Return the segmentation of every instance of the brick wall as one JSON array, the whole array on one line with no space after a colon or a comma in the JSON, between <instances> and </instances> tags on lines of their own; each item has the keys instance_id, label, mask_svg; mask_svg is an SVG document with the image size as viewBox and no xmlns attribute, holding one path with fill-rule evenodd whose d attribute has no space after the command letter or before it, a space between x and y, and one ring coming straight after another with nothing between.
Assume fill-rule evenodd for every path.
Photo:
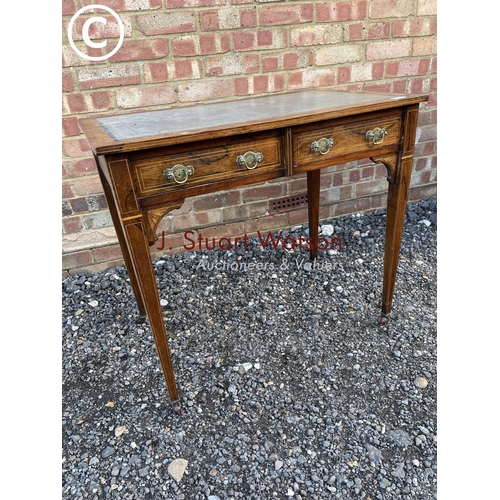
<instances>
[{"instance_id":1,"label":"brick wall","mask_svg":"<svg viewBox=\"0 0 500 500\"><path fill-rule=\"evenodd\" d=\"M436 191L436 0L275 1L209 0L63 0L63 214L63 274L82 269L98 271L123 262L90 149L77 124L77 117L108 114L141 109L154 109L203 101L232 100L246 95L271 93L313 87L390 92L427 92L432 96L421 108L410 200L431 197ZM207 237L235 236L290 227L307 221L307 211L302 208L283 213L271 213L268 200L305 192L305 175L289 180L280 179L256 186L186 200L183 206L165 217L157 230L168 235L168 244L175 251L183 251L185 229L194 228ZM320 219L373 210L386 206L386 169L367 160L331 167L322 171ZM76 10L91 3L106 5L118 13L124 24L125 40L115 55L105 61L89 61L79 56L68 43L67 26ZM109 23L90 25L90 39L107 38L111 48L119 36L118 26L111 15L98 11ZM85 52L81 34L86 15L78 17L73 31L76 46ZM87 54L97 56L107 53L101 48L91 48ZM163 254L154 245L152 256Z\"/></svg>"}]
</instances>

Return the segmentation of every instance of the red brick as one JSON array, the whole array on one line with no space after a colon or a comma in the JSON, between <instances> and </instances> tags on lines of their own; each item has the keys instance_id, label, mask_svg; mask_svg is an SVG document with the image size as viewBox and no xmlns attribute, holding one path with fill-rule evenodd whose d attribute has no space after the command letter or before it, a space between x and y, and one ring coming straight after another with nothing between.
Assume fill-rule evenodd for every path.
<instances>
[{"instance_id":1,"label":"red brick","mask_svg":"<svg viewBox=\"0 0 500 500\"><path fill-rule=\"evenodd\" d=\"M414 169L415 171L419 171L426 170L430 168L430 158L428 157L425 157L421 158L417 158L414 163Z\"/></svg>"},{"instance_id":2,"label":"red brick","mask_svg":"<svg viewBox=\"0 0 500 500\"><path fill-rule=\"evenodd\" d=\"M110 246L96 248L92 250L93 258L94 262L98 263L117 260L123 259L123 255L121 249L119 245L112 245Z\"/></svg>"},{"instance_id":3,"label":"red brick","mask_svg":"<svg viewBox=\"0 0 500 500\"><path fill-rule=\"evenodd\" d=\"M427 74L429 71L430 63L430 59L420 59L419 61L419 65L418 74L420 75Z\"/></svg>"},{"instance_id":4,"label":"red brick","mask_svg":"<svg viewBox=\"0 0 500 500\"><path fill-rule=\"evenodd\" d=\"M373 63L372 66L372 75L373 79L380 79L383 77L384 69L384 63L380 62L382 63Z\"/></svg>"},{"instance_id":5,"label":"red brick","mask_svg":"<svg viewBox=\"0 0 500 500\"><path fill-rule=\"evenodd\" d=\"M205 80L201 82L180 82L178 85L178 97L180 102L185 102L202 101L214 99L218 99L230 96L233 92L233 84L231 80L218 79L216 80Z\"/></svg>"},{"instance_id":6,"label":"red brick","mask_svg":"<svg viewBox=\"0 0 500 500\"><path fill-rule=\"evenodd\" d=\"M267 200L258 202L235 205L223 208L222 212L224 221L245 220L255 217L260 217L268 215L269 206L269 202Z\"/></svg>"},{"instance_id":7,"label":"red brick","mask_svg":"<svg viewBox=\"0 0 500 500\"><path fill-rule=\"evenodd\" d=\"M176 99L175 93L173 87L169 85L150 85L146 86L129 88L129 87L116 90L116 103L118 107L124 109L139 108L147 106L155 106L173 103Z\"/></svg>"},{"instance_id":8,"label":"red brick","mask_svg":"<svg viewBox=\"0 0 500 500\"><path fill-rule=\"evenodd\" d=\"M141 72L139 64L116 65L103 67L97 66L78 70L77 74L81 89L90 89L104 87L109 87L139 84L141 83Z\"/></svg>"},{"instance_id":9,"label":"red brick","mask_svg":"<svg viewBox=\"0 0 500 500\"><path fill-rule=\"evenodd\" d=\"M285 90L285 75L283 74L275 74L277 75L272 75L271 86L271 90L276 92Z\"/></svg>"},{"instance_id":10,"label":"red brick","mask_svg":"<svg viewBox=\"0 0 500 500\"><path fill-rule=\"evenodd\" d=\"M429 79L427 78L415 78L410 81L410 92L415 93L421 93L429 90Z\"/></svg>"},{"instance_id":11,"label":"red brick","mask_svg":"<svg viewBox=\"0 0 500 500\"><path fill-rule=\"evenodd\" d=\"M62 122L63 136L76 136L81 134L81 132L80 128L78 124L78 119L75 117L67 117L62 119Z\"/></svg>"},{"instance_id":12,"label":"red brick","mask_svg":"<svg viewBox=\"0 0 500 500\"><path fill-rule=\"evenodd\" d=\"M222 5L226 4L226 0L165 0L166 8L194 7L204 7L218 5Z\"/></svg>"},{"instance_id":13,"label":"red brick","mask_svg":"<svg viewBox=\"0 0 500 500\"><path fill-rule=\"evenodd\" d=\"M413 40L413 55L418 56L435 55L437 52L437 41L435 37L430 38L417 38Z\"/></svg>"},{"instance_id":14,"label":"red brick","mask_svg":"<svg viewBox=\"0 0 500 500\"><path fill-rule=\"evenodd\" d=\"M272 48L276 49L281 48L285 48L287 45L287 30L261 30L257 32L257 42L258 48Z\"/></svg>"},{"instance_id":15,"label":"red brick","mask_svg":"<svg viewBox=\"0 0 500 500\"><path fill-rule=\"evenodd\" d=\"M185 79L193 79L202 77L203 69L202 65L201 60L197 59L189 59L187 60L180 60L168 61L167 66L167 71L169 76L169 80L174 81Z\"/></svg>"},{"instance_id":16,"label":"red brick","mask_svg":"<svg viewBox=\"0 0 500 500\"><path fill-rule=\"evenodd\" d=\"M256 27L257 23L256 9L254 8L250 8L252 9L242 9L240 12L240 25L243 29L244 28Z\"/></svg>"},{"instance_id":17,"label":"red brick","mask_svg":"<svg viewBox=\"0 0 500 500\"><path fill-rule=\"evenodd\" d=\"M358 182L355 186L356 197L361 197L371 195L383 191L387 190L387 183L386 179L376 179L371 181L363 182Z\"/></svg>"},{"instance_id":18,"label":"red brick","mask_svg":"<svg viewBox=\"0 0 500 500\"><path fill-rule=\"evenodd\" d=\"M377 22L375 23L369 23L368 29L367 38L371 40L374 39L382 39L389 38L390 34L390 23L386 22Z\"/></svg>"},{"instance_id":19,"label":"red brick","mask_svg":"<svg viewBox=\"0 0 500 500\"><path fill-rule=\"evenodd\" d=\"M361 170L361 179L365 180L374 178L373 177L375 172L375 170L374 166L368 166L370 167L366 167Z\"/></svg>"},{"instance_id":20,"label":"red brick","mask_svg":"<svg viewBox=\"0 0 500 500\"><path fill-rule=\"evenodd\" d=\"M367 43L366 48L366 59L371 60L390 59L407 57L411 55L412 47L412 39L400 39L394 40L374 42Z\"/></svg>"},{"instance_id":21,"label":"red brick","mask_svg":"<svg viewBox=\"0 0 500 500\"><path fill-rule=\"evenodd\" d=\"M72 177L72 176L69 165L67 163L63 162L62 165L62 179L64 180Z\"/></svg>"},{"instance_id":22,"label":"red brick","mask_svg":"<svg viewBox=\"0 0 500 500\"><path fill-rule=\"evenodd\" d=\"M257 46L257 38L255 32L236 32L232 34L234 50L237 51L254 50Z\"/></svg>"},{"instance_id":23,"label":"red brick","mask_svg":"<svg viewBox=\"0 0 500 500\"><path fill-rule=\"evenodd\" d=\"M390 93L391 91L391 83L364 83L361 90L368 92ZM404 93L404 91L403 91L399 92L398 93Z\"/></svg>"},{"instance_id":24,"label":"red brick","mask_svg":"<svg viewBox=\"0 0 500 500\"><path fill-rule=\"evenodd\" d=\"M362 58L363 47L358 44L343 44L339 45L335 45L323 46L317 49L315 54L316 58L316 65L328 65L343 64L349 62L356 62L361 60Z\"/></svg>"},{"instance_id":25,"label":"red brick","mask_svg":"<svg viewBox=\"0 0 500 500\"><path fill-rule=\"evenodd\" d=\"M298 67L298 62L299 58L297 53L287 53L283 55L283 69L287 70L290 69L294 69Z\"/></svg>"},{"instance_id":26,"label":"red brick","mask_svg":"<svg viewBox=\"0 0 500 500\"><path fill-rule=\"evenodd\" d=\"M308 213L307 209L299 209L288 212L288 226L306 223L308 222ZM328 206L319 206L319 220L330 218L331 214L331 208L328 204ZM280 229L285 226L282 226L277 229ZM264 235L264 237L268 235Z\"/></svg>"},{"instance_id":27,"label":"red brick","mask_svg":"<svg viewBox=\"0 0 500 500\"><path fill-rule=\"evenodd\" d=\"M212 10L210 11L202 11L200 14L200 23L202 30L207 31L212 31L219 30L219 21L218 14L216 10Z\"/></svg>"},{"instance_id":28,"label":"red brick","mask_svg":"<svg viewBox=\"0 0 500 500\"><path fill-rule=\"evenodd\" d=\"M82 250L84 251L75 252L71 253L63 254L62 259L62 269L68 269L78 268L92 263L92 256L90 250Z\"/></svg>"},{"instance_id":29,"label":"red brick","mask_svg":"<svg viewBox=\"0 0 500 500\"><path fill-rule=\"evenodd\" d=\"M437 0L418 0L417 5L417 15L421 16L425 16L436 15L437 13Z\"/></svg>"},{"instance_id":30,"label":"red brick","mask_svg":"<svg viewBox=\"0 0 500 500\"><path fill-rule=\"evenodd\" d=\"M413 37L420 36L428 36L436 34L437 23L435 18L413 18L415 19L399 20L394 20L392 24L392 33L394 37L405 37L409 36Z\"/></svg>"},{"instance_id":31,"label":"red brick","mask_svg":"<svg viewBox=\"0 0 500 500\"><path fill-rule=\"evenodd\" d=\"M101 194L103 190L99 177L95 176L89 176L87 177L77 178L72 181L72 188L75 196L84 196L96 194Z\"/></svg>"},{"instance_id":32,"label":"red brick","mask_svg":"<svg viewBox=\"0 0 500 500\"><path fill-rule=\"evenodd\" d=\"M200 35L199 39L200 49L200 53L205 55L210 54L230 52L231 48L231 35L227 33L222 33L220 34L204 34Z\"/></svg>"},{"instance_id":33,"label":"red brick","mask_svg":"<svg viewBox=\"0 0 500 500\"><path fill-rule=\"evenodd\" d=\"M142 15L137 15L135 18L137 29L145 35L151 35L179 33L196 31L196 22L195 13L192 11L174 11L172 12L166 12Z\"/></svg>"},{"instance_id":34,"label":"red brick","mask_svg":"<svg viewBox=\"0 0 500 500\"><path fill-rule=\"evenodd\" d=\"M98 91L90 93L88 97L91 105L89 107L91 111L102 111L112 109L114 106L113 100L111 92L107 91Z\"/></svg>"},{"instance_id":35,"label":"red brick","mask_svg":"<svg viewBox=\"0 0 500 500\"><path fill-rule=\"evenodd\" d=\"M317 22L329 22L355 20L361 20L366 18L366 8L367 4L366 0L357 0L359 1L341 2L336 2L334 1L330 2L318 3L316 7L316 18Z\"/></svg>"},{"instance_id":36,"label":"red brick","mask_svg":"<svg viewBox=\"0 0 500 500\"><path fill-rule=\"evenodd\" d=\"M124 0L124 10L130 11L137 10L148 10L157 9L162 7L162 0Z\"/></svg>"},{"instance_id":37,"label":"red brick","mask_svg":"<svg viewBox=\"0 0 500 500\"><path fill-rule=\"evenodd\" d=\"M89 211L89 208L86 200L83 196L78 198L74 198L70 200L69 200L73 213L76 214Z\"/></svg>"},{"instance_id":38,"label":"red brick","mask_svg":"<svg viewBox=\"0 0 500 500\"><path fill-rule=\"evenodd\" d=\"M306 88L327 86L335 84L335 70L332 68L320 68L316 69L310 70L304 72L290 73L288 85L290 89L295 88ZM296 77L300 74L300 79Z\"/></svg>"},{"instance_id":39,"label":"red brick","mask_svg":"<svg viewBox=\"0 0 500 500\"><path fill-rule=\"evenodd\" d=\"M68 108L71 113L82 113L87 111L87 106L85 98L83 94L70 94L65 96Z\"/></svg>"},{"instance_id":40,"label":"red brick","mask_svg":"<svg viewBox=\"0 0 500 500\"><path fill-rule=\"evenodd\" d=\"M336 217L344 215L363 212L369 210L371 206L371 201L369 197L364 198L360 198L348 200L339 203L334 205L334 213Z\"/></svg>"},{"instance_id":41,"label":"red brick","mask_svg":"<svg viewBox=\"0 0 500 500\"><path fill-rule=\"evenodd\" d=\"M62 219L63 230L64 234L76 233L80 232L83 228L80 217L66 217Z\"/></svg>"},{"instance_id":42,"label":"red brick","mask_svg":"<svg viewBox=\"0 0 500 500\"><path fill-rule=\"evenodd\" d=\"M73 76L72 74L68 72L64 72L62 75L62 91L66 92L74 90L75 87L74 82Z\"/></svg>"},{"instance_id":43,"label":"red brick","mask_svg":"<svg viewBox=\"0 0 500 500\"><path fill-rule=\"evenodd\" d=\"M167 65L165 62L157 62L153 63L145 63L144 68L145 79L146 83L159 83L164 82L169 80L169 77Z\"/></svg>"},{"instance_id":44,"label":"red brick","mask_svg":"<svg viewBox=\"0 0 500 500\"><path fill-rule=\"evenodd\" d=\"M387 177L387 168L381 163L379 163L375 165L375 179L386 179Z\"/></svg>"},{"instance_id":45,"label":"red brick","mask_svg":"<svg viewBox=\"0 0 500 500\"><path fill-rule=\"evenodd\" d=\"M95 162L93 158L87 158L75 161L70 163L71 172L72 172L74 176L80 176L93 174L97 174L97 168Z\"/></svg>"},{"instance_id":46,"label":"red brick","mask_svg":"<svg viewBox=\"0 0 500 500\"><path fill-rule=\"evenodd\" d=\"M420 61L416 59L407 59L399 61L398 70L396 76L414 76L419 74Z\"/></svg>"},{"instance_id":47,"label":"red brick","mask_svg":"<svg viewBox=\"0 0 500 500\"><path fill-rule=\"evenodd\" d=\"M371 0L369 16L372 18L381 18L402 17L406 18L415 14L414 9L414 0Z\"/></svg>"},{"instance_id":48,"label":"red brick","mask_svg":"<svg viewBox=\"0 0 500 500\"><path fill-rule=\"evenodd\" d=\"M259 75L253 77L253 92L257 94L258 93L265 93L269 91L269 84L268 75Z\"/></svg>"},{"instance_id":49,"label":"red brick","mask_svg":"<svg viewBox=\"0 0 500 500\"><path fill-rule=\"evenodd\" d=\"M188 229L217 224L222 222L222 210L219 208L215 208L210 210L205 211L193 212L176 216L172 219L173 229L176 231L184 229Z\"/></svg>"},{"instance_id":50,"label":"red brick","mask_svg":"<svg viewBox=\"0 0 500 500\"><path fill-rule=\"evenodd\" d=\"M339 67L338 70L337 80L339 84L346 83L351 81L351 67Z\"/></svg>"},{"instance_id":51,"label":"red brick","mask_svg":"<svg viewBox=\"0 0 500 500\"><path fill-rule=\"evenodd\" d=\"M348 32L347 30L348 37L346 41L352 41L363 40L364 36L364 28L362 24L361 23L357 23L355 24L349 24L347 28Z\"/></svg>"},{"instance_id":52,"label":"red brick","mask_svg":"<svg viewBox=\"0 0 500 500\"><path fill-rule=\"evenodd\" d=\"M235 94L240 96L243 95L248 95L249 93L249 79L245 77L246 78L236 78L234 81L234 86Z\"/></svg>"},{"instance_id":53,"label":"red brick","mask_svg":"<svg viewBox=\"0 0 500 500\"><path fill-rule=\"evenodd\" d=\"M159 39L147 40L126 40L115 55L108 59L110 63L118 62L141 61L163 58L169 54L168 39L157 38Z\"/></svg>"},{"instance_id":54,"label":"red brick","mask_svg":"<svg viewBox=\"0 0 500 500\"><path fill-rule=\"evenodd\" d=\"M91 149L89 144L86 139L73 139L67 138L69 139L63 139L63 153L68 157L74 157L85 156L91 153Z\"/></svg>"},{"instance_id":55,"label":"red brick","mask_svg":"<svg viewBox=\"0 0 500 500\"><path fill-rule=\"evenodd\" d=\"M393 93L400 94L405 93L407 88L407 80L397 80L393 82L392 83L392 89Z\"/></svg>"},{"instance_id":56,"label":"red brick","mask_svg":"<svg viewBox=\"0 0 500 500\"><path fill-rule=\"evenodd\" d=\"M193 77L193 70L191 61L187 60L179 60L175 61L174 60L175 76L176 79L185 79Z\"/></svg>"},{"instance_id":57,"label":"red brick","mask_svg":"<svg viewBox=\"0 0 500 500\"><path fill-rule=\"evenodd\" d=\"M271 199L280 197L285 195L284 186L281 182L280 184L265 184L248 187L241 189L242 200L245 204L245 202L263 199Z\"/></svg>"},{"instance_id":58,"label":"red brick","mask_svg":"<svg viewBox=\"0 0 500 500\"><path fill-rule=\"evenodd\" d=\"M252 219L250 219L244 222L245 232L250 237L257 234L257 231L273 231L277 229L281 229L290 225L287 212L286 214L280 214Z\"/></svg>"},{"instance_id":59,"label":"red brick","mask_svg":"<svg viewBox=\"0 0 500 500\"><path fill-rule=\"evenodd\" d=\"M205 59L206 75L210 76L233 75L258 72L260 69L260 58L258 54L244 55L235 55L231 55L208 58Z\"/></svg>"},{"instance_id":60,"label":"red brick","mask_svg":"<svg viewBox=\"0 0 500 500\"><path fill-rule=\"evenodd\" d=\"M224 204L224 195L219 193L217 194L212 194L204 196L199 196L193 199L192 204L192 209L195 213L197 211L210 210L216 208L221 208Z\"/></svg>"},{"instance_id":61,"label":"red brick","mask_svg":"<svg viewBox=\"0 0 500 500\"><path fill-rule=\"evenodd\" d=\"M434 124L433 126L426 126L421 128L422 132L419 139L419 142L434 140L437 138L437 128Z\"/></svg>"},{"instance_id":62,"label":"red brick","mask_svg":"<svg viewBox=\"0 0 500 500\"><path fill-rule=\"evenodd\" d=\"M72 197L74 196L72 188L70 183L66 182L62 184L62 197L63 199L67 199Z\"/></svg>"},{"instance_id":63,"label":"red brick","mask_svg":"<svg viewBox=\"0 0 500 500\"><path fill-rule=\"evenodd\" d=\"M199 49L198 47L199 41L198 37L194 36L184 36L176 38L172 41L172 55L175 57L182 57L191 56L199 54Z\"/></svg>"},{"instance_id":64,"label":"red brick","mask_svg":"<svg viewBox=\"0 0 500 500\"><path fill-rule=\"evenodd\" d=\"M355 169L357 170L350 170L349 173L349 182L351 183L355 183L360 181L361 177L361 173L359 169Z\"/></svg>"},{"instance_id":65,"label":"red brick","mask_svg":"<svg viewBox=\"0 0 500 500\"><path fill-rule=\"evenodd\" d=\"M312 3L305 3L301 4L293 4L285 8L280 5L272 6L260 6L259 11L259 21L261 26L265 26L291 24L303 23L312 21L314 17L314 9Z\"/></svg>"},{"instance_id":66,"label":"red brick","mask_svg":"<svg viewBox=\"0 0 500 500\"><path fill-rule=\"evenodd\" d=\"M75 0L62 0L62 15L71 15L75 13L76 13L77 9L75 4Z\"/></svg>"},{"instance_id":67,"label":"red brick","mask_svg":"<svg viewBox=\"0 0 500 500\"><path fill-rule=\"evenodd\" d=\"M423 127L421 126L430 125L435 125L437 122L437 111L434 109L420 109L418 119L418 126Z\"/></svg>"},{"instance_id":68,"label":"red brick","mask_svg":"<svg viewBox=\"0 0 500 500\"><path fill-rule=\"evenodd\" d=\"M431 57L431 65L430 72L433 73L437 73L437 57L433 57L432 59Z\"/></svg>"},{"instance_id":69,"label":"red brick","mask_svg":"<svg viewBox=\"0 0 500 500\"><path fill-rule=\"evenodd\" d=\"M262 67L263 71L267 72L271 71L275 71L279 69L279 61L278 57L274 56L270 57L263 57L262 62Z\"/></svg>"},{"instance_id":70,"label":"red brick","mask_svg":"<svg viewBox=\"0 0 500 500\"><path fill-rule=\"evenodd\" d=\"M305 46L338 43L342 42L343 31L342 26L334 24L328 25L324 25L314 24L314 25L291 27L290 30L290 44L293 46Z\"/></svg>"}]
</instances>

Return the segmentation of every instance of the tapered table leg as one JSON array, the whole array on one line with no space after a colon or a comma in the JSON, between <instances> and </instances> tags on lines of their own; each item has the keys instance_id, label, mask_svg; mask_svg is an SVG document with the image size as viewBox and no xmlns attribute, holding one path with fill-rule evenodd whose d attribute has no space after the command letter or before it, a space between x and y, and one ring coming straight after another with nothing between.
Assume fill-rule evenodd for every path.
<instances>
[{"instance_id":1,"label":"tapered table leg","mask_svg":"<svg viewBox=\"0 0 500 500\"><path fill-rule=\"evenodd\" d=\"M389 183L387 206L386 235L385 244L383 289L382 296L382 310L383 314L389 314L391 310L396 278L397 269L399 258L408 194L412 162L411 158L402 161L401 170L401 177L399 183Z\"/></svg>"},{"instance_id":2,"label":"tapered table leg","mask_svg":"<svg viewBox=\"0 0 500 500\"><path fill-rule=\"evenodd\" d=\"M149 247L141 216L123 220L123 226L125 239L130 251L130 256L137 278L139 287L141 292L163 372L172 402L176 402L179 400L167 337L155 276L149 251Z\"/></svg>"},{"instance_id":3,"label":"tapered table leg","mask_svg":"<svg viewBox=\"0 0 500 500\"><path fill-rule=\"evenodd\" d=\"M309 231L309 235L312 242L312 246L310 252L310 256L311 260L315 260L317 258L318 248L318 236L319 214L319 204L320 182L320 170L318 169L307 172L308 209Z\"/></svg>"},{"instance_id":4,"label":"tapered table leg","mask_svg":"<svg viewBox=\"0 0 500 500\"><path fill-rule=\"evenodd\" d=\"M147 236L150 230L148 223L140 209L137 197L133 187L128 161L125 157L116 157L111 161L101 163L103 186L109 198L110 209L124 255L125 260L140 312L147 314L166 383L172 402L177 403L179 399L163 317ZM177 404L175 410L181 409Z\"/></svg>"},{"instance_id":5,"label":"tapered table leg","mask_svg":"<svg viewBox=\"0 0 500 500\"><path fill-rule=\"evenodd\" d=\"M407 108L404 116L402 136L403 140L400 154L382 160L388 169L389 175L389 184L387 204L386 238L385 245L383 290L382 295L382 311L385 316L391 312L399 256L410 183L418 116L418 104Z\"/></svg>"},{"instance_id":6,"label":"tapered table leg","mask_svg":"<svg viewBox=\"0 0 500 500\"><path fill-rule=\"evenodd\" d=\"M98 168L99 174L113 223L122 253L125 265L127 269L130 281L136 301L139 313L138 320L142 322L146 319L146 310L143 299L135 272L130 255L128 247L126 243L116 204L109 183L99 166ZM97 157L95 162L98 163Z\"/></svg>"}]
</instances>

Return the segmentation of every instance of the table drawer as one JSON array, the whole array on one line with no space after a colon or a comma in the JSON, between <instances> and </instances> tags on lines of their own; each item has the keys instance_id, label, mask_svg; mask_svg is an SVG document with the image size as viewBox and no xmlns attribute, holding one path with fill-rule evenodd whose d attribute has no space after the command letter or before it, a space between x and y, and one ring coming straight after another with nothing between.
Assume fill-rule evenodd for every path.
<instances>
[{"instance_id":1,"label":"table drawer","mask_svg":"<svg viewBox=\"0 0 500 500\"><path fill-rule=\"evenodd\" d=\"M363 153L368 156L367 152L388 146L398 144L400 140L401 120L401 115L392 115L343 123L333 120L306 126L295 127L293 131L293 160L294 168L319 162L324 162L330 159L355 153Z\"/></svg>"},{"instance_id":2,"label":"table drawer","mask_svg":"<svg viewBox=\"0 0 500 500\"><path fill-rule=\"evenodd\" d=\"M268 132L213 140L163 148L131 159L132 170L139 196L143 196L180 190L190 187L260 173L280 170L284 169L283 152L283 142L281 134L277 131Z\"/></svg>"}]
</instances>

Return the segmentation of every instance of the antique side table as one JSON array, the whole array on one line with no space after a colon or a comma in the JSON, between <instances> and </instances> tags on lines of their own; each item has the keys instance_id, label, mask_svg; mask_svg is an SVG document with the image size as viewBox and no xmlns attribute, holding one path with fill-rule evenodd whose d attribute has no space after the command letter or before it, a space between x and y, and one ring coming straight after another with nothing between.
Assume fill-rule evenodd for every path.
<instances>
[{"instance_id":1,"label":"antique side table","mask_svg":"<svg viewBox=\"0 0 500 500\"><path fill-rule=\"evenodd\" d=\"M307 180L309 230L312 241L311 258L317 258L320 175L321 169L333 165L366 158L382 163L387 168L388 192L382 306L383 318L390 313L394 289L412 166L419 105L429 98L425 95L402 95L335 91L328 89L307 90L239 99L234 101L176 107L167 109L80 119L79 123L91 146L140 314L148 317L171 400L176 404L176 411L180 411L179 398L149 247L157 240L156 229L162 217L172 210L181 207L185 198L239 187L306 172Z\"/></svg>"}]
</instances>

